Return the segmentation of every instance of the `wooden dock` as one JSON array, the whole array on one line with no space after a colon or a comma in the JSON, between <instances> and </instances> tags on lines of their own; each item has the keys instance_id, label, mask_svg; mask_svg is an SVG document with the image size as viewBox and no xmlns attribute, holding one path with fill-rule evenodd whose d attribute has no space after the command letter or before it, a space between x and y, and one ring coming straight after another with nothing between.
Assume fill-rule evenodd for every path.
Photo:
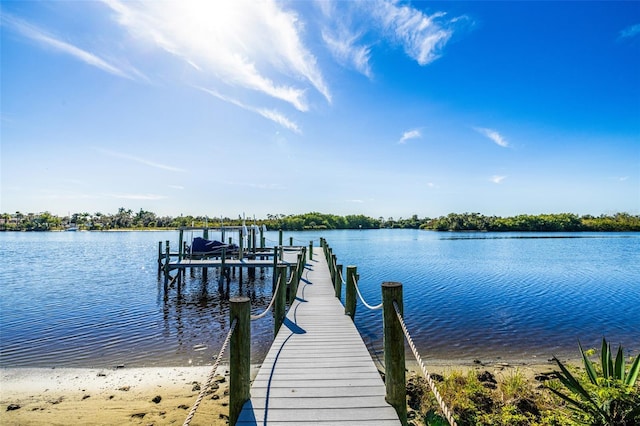
<instances>
[{"instance_id":1,"label":"wooden dock","mask_svg":"<svg viewBox=\"0 0 640 426\"><path fill-rule=\"evenodd\" d=\"M385 385L360 335L350 317L344 313L344 307L336 297L328 266L321 249L317 248L308 262L298 288L296 300L292 304L280 329L251 387L251 399L244 403L236 425L323 425L347 425L384 426L401 424L395 409L385 401Z\"/></svg>"}]
</instances>

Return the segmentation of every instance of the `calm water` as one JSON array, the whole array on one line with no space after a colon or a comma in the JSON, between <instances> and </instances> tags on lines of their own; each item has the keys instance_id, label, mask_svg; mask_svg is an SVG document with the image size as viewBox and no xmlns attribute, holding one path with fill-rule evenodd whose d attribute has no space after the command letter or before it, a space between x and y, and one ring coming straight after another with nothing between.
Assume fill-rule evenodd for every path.
<instances>
[{"instance_id":1,"label":"calm water","mask_svg":"<svg viewBox=\"0 0 640 426\"><path fill-rule=\"evenodd\" d=\"M320 233L285 233L285 241L307 245L311 239L317 247L320 235L326 238L343 265L357 265L362 293L371 305L380 302L380 284L384 281L403 282L406 321L425 361L445 359L496 361L545 361L553 355L576 357L578 338L585 347L596 347L603 336L634 354L640 350L640 233L598 234L438 233L413 230L375 230L371 231L331 231ZM163 296L163 279L157 275L157 241L170 240L177 247L178 232L165 232L122 232L0 233L0 367L55 367L178 366L209 364L217 352L228 328L228 303L218 291L215 271L204 281L200 273L189 277L180 298L173 289L167 301ZM266 270L249 283L246 273L240 289L237 278L231 283L231 293L251 296L254 313L262 312L271 296L271 272ZM372 353L381 353L381 311L369 311L359 304L355 321ZM273 336L270 316L252 324L254 362L261 362ZM277 244L277 232L266 233L268 247Z\"/></svg>"}]
</instances>

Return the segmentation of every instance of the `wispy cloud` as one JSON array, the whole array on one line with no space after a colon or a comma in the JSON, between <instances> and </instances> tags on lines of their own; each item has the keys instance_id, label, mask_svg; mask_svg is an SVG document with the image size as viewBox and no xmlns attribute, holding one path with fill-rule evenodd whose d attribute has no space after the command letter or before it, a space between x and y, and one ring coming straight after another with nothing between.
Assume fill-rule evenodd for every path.
<instances>
[{"instance_id":1,"label":"wispy cloud","mask_svg":"<svg viewBox=\"0 0 640 426\"><path fill-rule=\"evenodd\" d=\"M36 42L43 46L71 56L80 61L114 75L129 79L134 79L134 75L140 78L145 78L142 73L137 70L132 69L130 73L108 62L97 55L54 37L38 27L3 12L2 17L2 25L9 27L23 36Z\"/></svg>"},{"instance_id":2,"label":"wispy cloud","mask_svg":"<svg viewBox=\"0 0 640 426\"><path fill-rule=\"evenodd\" d=\"M342 28L332 32L326 29L322 33L323 40L337 62L343 66L351 68L371 79L373 75L370 64L371 50L370 46L364 45L358 45L357 42L359 35L350 34L346 28Z\"/></svg>"},{"instance_id":3,"label":"wispy cloud","mask_svg":"<svg viewBox=\"0 0 640 426\"><path fill-rule=\"evenodd\" d=\"M351 200L346 200L347 202L359 204L363 204L364 202L363 200L359 199L349 199Z\"/></svg>"},{"instance_id":4,"label":"wispy cloud","mask_svg":"<svg viewBox=\"0 0 640 426\"><path fill-rule=\"evenodd\" d=\"M343 66L354 69L371 79L373 75L371 63L373 54L372 49L375 45L385 43L402 47L406 54L421 65L427 65L440 57L446 44L450 41L455 31L463 28L472 22L465 16L450 18L444 13L439 12L429 15L412 6L393 0L359 1L348 2L327 0L317 3L324 17L322 34L325 44L336 60Z\"/></svg>"},{"instance_id":5,"label":"wispy cloud","mask_svg":"<svg viewBox=\"0 0 640 426\"><path fill-rule=\"evenodd\" d=\"M200 1L163 2L124 2L117 0L103 0L116 14L117 22L127 30L135 39L163 50L202 72L203 76L218 79L231 86L252 90L289 103L302 112L310 109L306 97L306 87L299 87L300 83L307 82L331 103L331 94L317 63L317 59L304 45L301 34L304 29L297 14L284 9L281 3L270 0L257 2L246 0L204 2Z\"/></svg>"},{"instance_id":6,"label":"wispy cloud","mask_svg":"<svg viewBox=\"0 0 640 426\"><path fill-rule=\"evenodd\" d=\"M400 144L405 144L408 140L421 138L422 136L420 130L416 129L412 130L405 131L398 142Z\"/></svg>"},{"instance_id":7,"label":"wispy cloud","mask_svg":"<svg viewBox=\"0 0 640 426\"><path fill-rule=\"evenodd\" d=\"M478 127L474 127L474 130L488 138L498 145L502 147L509 147L509 143L500 133L495 130L487 128Z\"/></svg>"},{"instance_id":8,"label":"wispy cloud","mask_svg":"<svg viewBox=\"0 0 640 426\"><path fill-rule=\"evenodd\" d=\"M429 15L409 5L401 5L395 1L379 1L372 2L373 16L379 20L383 27L385 32L397 42L402 45L406 53L421 65L429 64L440 57L444 47L453 35L453 27L463 21L460 17L448 20L445 13L439 12Z\"/></svg>"},{"instance_id":9,"label":"wispy cloud","mask_svg":"<svg viewBox=\"0 0 640 426\"><path fill-rule=\"evenodd\" d=\"M184 186L180 185L175 185L171 184L173 185L168 185L169 188L179 190L184 190L185 188Z\"/></svg>"},{"instance_id":10,"label":"wispy cloud","mask_svg":"<svg viewBox=\"0 0 640 426\"><path fill-rule=\"evenodd\" d=\"M294 122L290 120L284 115L278 111L265 108L260 108L245 104L236 99L223 95L214 90L201 87L198 87L198 89L226 102L230 103L244 109L258 114L296 133L300 134L302 133L298 125Z\"/></svg>"},{"instance_id":11,"label":"wispy cloud","mask_svg":"<svg viewBox=\"0 0 640 426\"><path fill-rule=\"evenodd\" d=\"M507 176L495 175L490 178L491 182L498 184L502 183L503 180L506 179Z\"/></svg>"},{"instance_id":12,"label":"wispy cloud","mask_svg":"<svg viewBox=\"0 0 640 426\"><path fill-rule=\"evenodd\" d=\"M101 153L112 157L124 159L145 165L147 166L174 172L186 172L186 170L176 167L154 162L146 159L133 156L126 154L104 149L100 148L96 148L96 152L97 151Z\"/></svg>"},{"instance_id":13,"label":"wispy cloud","mask_svg":"<svg viewBox=\"0 0 640 426\"><path fill-rule=\"evenodd\" d=\"M640 32L640 24L636 24L631 26L630 26L620 31L619 35L619 39L623 39L637 36Z\"/></svg>"}]
</instances>

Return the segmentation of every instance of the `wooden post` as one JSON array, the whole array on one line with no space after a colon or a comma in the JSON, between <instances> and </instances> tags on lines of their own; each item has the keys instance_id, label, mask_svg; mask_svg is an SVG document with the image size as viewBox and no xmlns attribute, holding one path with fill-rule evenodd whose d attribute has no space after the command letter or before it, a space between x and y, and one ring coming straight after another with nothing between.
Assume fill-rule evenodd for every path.
<instances>
[{"instance_id":1,"label":"wooden post","mask_svg":"<svg viewBox=\"0 0 640 426\"><path fill-rule=\"evenodd\" d=\"M162 261L163 257L162 246L162 241L159 241L158 248L158 274L160 274L162 270Z\"/></svg>"},{"instance_id":2,"label":"wooden post","mask_svg":"<svg viewBox=\"0 0 640 426\"><path fill-rule=\"evenodd\" d=\"M178 261L181 261L183 258L184 253L183 246L183 233L184 233L183 229L180 229L179 234L179 241L178 245L179 249L178 256Z\"/></svg>"},{"instance_id":3,"label":"wooden post","mask_svg":"<svg viewBox=\"0 0 640 426\"><path fill-rule=\"evenodd\" d=\"M260 248L264 248L265 246L264 228L262 227L260 227Z\"/></svg>"},{"instance_id":4,"label":"wooden post","mask_svg":"<svg viewBox=\"0 0 640 426\"><path fill-rule=\"evenodd\" d=\"M334 277L335 273L334 266L331 260L332 260L332 249L327 247L326 252L325 252L331 279L332 283L335 287L335 279Z\"/></svg>"},{"instance_id":5,"label":"wooden post","mask_svg":"<svg viewBox=\"0 0 640 426\"><path fill-rule=\"evenodd\" d=\"M298 253L297 257L297 261L296 265L295 276L292 280L291 290L289 296L289 304L291 305L295 300L300 279L302 275L302 269L304 264L303 261L303 255Z\"/></svg>"},{"instance_id":6,"label":"wooden post","mask_svg":"<svg viewBox=\"0 0 640 426\"><path fill-rule=\"evenodd\" d=\"M274 292L277 285L277 265L278 261L277 250L278 250L277 246L274 246L273 259L273 264L272 285L272 292Z\"/></svg>"},{"instance_id":7,"label":"wooden post","mask_svg":"<svg viewBox=\"0 0 640 426\"><path fill-rule=\"evenodd\" d=\"M226 249L224 248L222 249L221 258L221 262L220 273L219 277L218 288L220 292L223 291L225 272L226 266L225 268L226 256Z\"/></svg>"},{"instance_id":8,"label":"wooden post","mask_svg":"<svg viewBox=\"0 0 640 426\"><path fill-rule=\"evenodd\" d=\"M252 227L251 235L252 241L252 252L255 253L257 248L257 242L256 237L257 239L256 231L254 227Z\"/></svg>"},{"instance_id":9,"label":"wooden post","mask_svg":"<svg viewBox=\"0 0 640 426\"><path fill-rule=\"evenodd\" d=\"M357 296L355 286L355 276L357 273L357 266L347 266L347 275L345 295L345 314L349 315L353 320L355 316L356 310L356 298Z\"/></svg>"},{"instance_id":10,"label":"wooden post","mask_svg":"<svg viewBox=\"0 0 640 426\"><path fill-rule=\"evenodd\" d=\"M209 231L208 233L209 229L208 228L204 228L206 229L203 229L203 238L205 239L209 239Z\"/></svg>"},{"instance_id":11,"label":"wooden post","mask_svg":"<svg viewBox=\"0 0 640 426\"><path fill-rule=\"evenodd\" d=\"M251 338L250 315L250 299L247 297L235 297L230 299L230 321L236 320L237 322L233 333L230 340L229 352L230 362L229 405L229 421L230 425L235 425L237 421L243 405L250 399L250 358L251 354L250 345Z\"/></svg>"},{"instance_id":12,"label":"wooden post","mask_svg":"<svg viewBox=\"0 0 640 426\"><path fill-rule=\"evenodd\" d=\"M337 281L339 280L337 268L337 256L333 253L332 252L330 261L331 265L333 284L335 288L335 286Z\"/></svg>"},{"instance_id":13,"label":"wooden post","mask_svg":"<svg viewBox=\"0 0 640 426\"><path fill-rule=\"evenodd\" d=\"M407 425L406 385L405 370L405 357L404 334L393 304L396 303L402 316L403 312L403 305L402 284L397 282L382 282L382 288L383 310L383 331L386 393L386 401L395 408L402 425Z\"/></svg>"},{"instance_id":14,"label":"wooden post","mask_svg":"<svg viewBox=\"0 0 640 426\"><path fill-rule=\"evenodd\" d=\"M166 242L165 251L165 255L164 276L164 287L165 299L168 295L169 273L170 253L170 243L168 239Z\"/></svg>"},{"instance_id":15,"label":"wooden post","mask_svg":"<svg viewBox=\"0 0 640 426\"><path fill-rule=\"evenodd\" d=\"M288 245L293 246L293 237L290 237L289 242L291 243Z\"/></svg>"},{"instance_id":16,"label":"wooden post","mask_svg":"<svg viewBox=\"0 0 640 426\"><path fill-rule=\"evenodd\" d=\"M334 284L334 289L336 297L340 299L342 292L342 278L341 280L343 269L343 265L338 264L337 266L336 264L336 278Z\"/></svg>"},{"instance_id":17,"label":"wooden post","mask_svg":"<svg viewBox=\"0 0 640 426\"><path fill-rule=\"evenodd\" d=\"M282 246L283 242L283 231L281 228L279 231L279 245Z\"/></svg>"},{"instance_id":18,"label":"wooden post","mask_svg":"<svg viewBox=\"0 0 640 426\"><path fill-rule=\"evenodd\" d=\"M287 265L278 265L276 269L278 293L274 302L274 335L277 335L285 316L286 306L286 295L287 273Z\"/></svg>"},{"instance_id":19,"label":"wooden post","mask_svg":"<svg viewBox=\"0 0 640 426\"><path fill-rule=\"evenodd\" d=\"M313 240L310 240L309 245L309 260L312 260L313 258Z\"/></svg>"}]
</instances>

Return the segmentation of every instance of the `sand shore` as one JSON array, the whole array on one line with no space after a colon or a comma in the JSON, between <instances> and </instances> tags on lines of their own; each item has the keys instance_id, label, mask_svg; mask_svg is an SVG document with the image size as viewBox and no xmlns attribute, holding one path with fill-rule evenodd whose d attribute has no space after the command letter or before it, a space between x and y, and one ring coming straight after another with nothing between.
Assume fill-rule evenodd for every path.
<instances>
[{"instance_id":1,"label":"sand shore","mask_svg":"<svg viewBox=\"0 0 640 426\"><path fill-rule=\"evenodd\" d=\"M211 367L182 367L172 368L77 369L58 368L54 369L0 369L0 425L103 425L126 424L156 425L175 424L182 425L211 371ZM218 390L204 398L190 425L225 425L228 412L228 379L223 376L228 369L221 367L217 370Z\"/></svg>"},{"instance_id":2,"label":"sand shore","mask_svg":"<svg viewBox=\"0 0 640 426\"><path fill-rule=\"evenodd\" d=\"M92 425L134 424L147 425L182 425L211 371L211 367L164 367L160 368L83 369L56 368L52 369L36 369L24 368L0 369L0 425ZM552 371L555 365L549 363L480 363L443 360L428 363L427 367L430 373L448 374L452 371L487 370L499 377L508 375L517 370L532 379L536 374ZM203 399L191 425L226 425L228 412L228 366L220 366L217 371L217 390ZM418 365L407 363L409 371L419 371Z\"/></svg>"}]
</instances>

